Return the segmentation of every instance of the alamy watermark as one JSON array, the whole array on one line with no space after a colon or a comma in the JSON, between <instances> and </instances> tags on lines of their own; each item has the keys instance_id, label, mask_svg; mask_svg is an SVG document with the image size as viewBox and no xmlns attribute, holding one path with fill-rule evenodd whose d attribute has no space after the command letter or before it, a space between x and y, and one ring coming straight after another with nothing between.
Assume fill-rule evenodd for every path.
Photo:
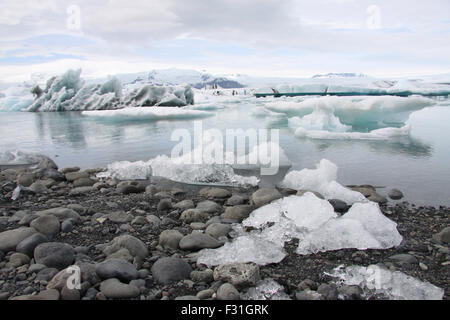
<instances>
[{"instance_id":1,"label":"alamy watermark","mask_svg":"<svg viewBox=\"0 0 450 320\"><path fill-rule=\"evenodd\" d=\"M72 30L77 30L75 31L81 30L81 23L82 25L81 16L81 8L77 5L70 5L66 10L67 15L66 24L67 29Z\"/></svg>"},{"instance_id":2,"label":"alamy watermark","mask_svg":"<svg viewBox=\"0 0 450 320\"><path fill-rule=\"evenodd\" d=\"M225 134L219 129L212 129L204 130L202 121L195 121L193 134L187 129L178 129L174 130L171 136L171 141L179 141L172 150L171 155L173 161L175 159L183 164L212 165L212 164L223 165L252 165L260 167L260 175L277 175L280 164L279 129L257 129L253 128L241 129L226 129Z\"/></svg>"},{"instance_id":3,"label":"alamy watermark","mask_svg":"<svg viewBox=\"0 0 450 320\"><path fill-rule=\"evenodd\" d=\"M368 29L374 30L381 29L382 26L381 21L381 8L376 5L372 5L367 8L366 12L368 15L366 22L366 25Z\"/></svg>"}]
</instances>

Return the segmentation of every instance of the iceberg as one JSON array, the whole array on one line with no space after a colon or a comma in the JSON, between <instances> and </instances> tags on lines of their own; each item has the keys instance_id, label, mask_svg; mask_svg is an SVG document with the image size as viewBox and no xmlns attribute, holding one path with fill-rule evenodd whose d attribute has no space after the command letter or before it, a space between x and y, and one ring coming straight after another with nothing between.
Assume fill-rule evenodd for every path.
<instances>
[{"instance_id":1,"label":"iceberg","mask_svg":"<svg viewBox=\"0 0 450 320\"><path fill-rule=\"evenodd\" d=\"M434 285L427 282L423 282L416 278L407 275L399 271L391 271L377 265L371 265L367 267L359 266L351 266L344 268L344 266L339 266L333 270L333 272L327 275L337 279L335 281L338 286L343 285L355 285L363 288L363 296L367 299L376 297L393 300L442 300L444 294L444 290Z\"/></svg>"},{"instance_id":2,"label":"iceberg","mask_svg":"<svg viewBox=\"0 0 450 320\"><path fill-rule=\"evenodd\" d=\"M393 123L405 123L408 119L411 113L436 104L434 100L422 97L402 97L388 96L370 97L366 96L349 97L326 96L300 99L298 102L289 101L269 102L264 106L269 110L274 112L283 113L290 117L299 117L293 123L310 114L309 118L303 120L302 124L309 124L309 129L324 129L317 125L311 126L311 123L319 123L325 119L334 120L330 123L342 130L342 125L351 126L353 129L358 128L366 128L374 125L385 125ZM332 115L338 119L331 118Z\"/></svg>"},{"instance_id":3,"label":"iceberg","mask_svg":"<svg viewBox=\"0 0 450 320\"><path fill-rule=\"evenodd\" d=\"M114 76L102 84L92 83L88 84L80 77L81 73L81 69L77 70L68 70L62 76L53 77L47 81L46 88L26 110L34 112L45 111L74 111L97 110L112 110L127 107L160 106L165 106L178 107L194 104L194 94L190 86L162 87L163 86L145 85L133 90L123 97L122 92L122 83Z\"/></svg>"},{"instance_id":4,"label":"iceberg","mask_svg":"<svg viewBox=\"0 0 450 320\"><path fill-rule=\"evenodd\" d=\"M333 163L326 159L322 159L315 169L305 169L298 171L295 170L288 173L280 184L283 187L298 190L306 190L318 192L327 199L338 199L350 204L357 202L364 202L368 200L360 193L349 189L336 182L337 178L338 167Z\"/></svg>"}]
</instances>

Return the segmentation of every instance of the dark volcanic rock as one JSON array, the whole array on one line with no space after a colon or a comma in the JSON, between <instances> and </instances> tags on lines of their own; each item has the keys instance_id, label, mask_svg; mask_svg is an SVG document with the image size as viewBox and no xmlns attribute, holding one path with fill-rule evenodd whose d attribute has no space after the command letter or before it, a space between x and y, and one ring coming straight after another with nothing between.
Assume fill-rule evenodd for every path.
<instances>
[{"instance_id":1,"label":"dark volcanic rock","mask_svg":"<svg viewBox=\"0 0 450 320\"><path fill-rule=\"evenodd\" d=\"M192 270L191 266L186 262L180 258L166 257L167 258L162 258L155 262L151 268L152 274L155 280L160 283L165 284L185 279L188 279Z\"/></svg>"},{"instance_id":2,"label":"dark volcanic rock","mask_svg":"<svg viewBox=\"0 0 450 320\"><path fill-rule=\"evenodd\" d=\"M69 244L54 242L48 243L43 243L37 246L34 251L34 256L36 263L44 264L48 267L52 267L56 268L60 270L65 268L71 265L74 261L75 256L73 248Z\"/></svg>"}]
</instances>

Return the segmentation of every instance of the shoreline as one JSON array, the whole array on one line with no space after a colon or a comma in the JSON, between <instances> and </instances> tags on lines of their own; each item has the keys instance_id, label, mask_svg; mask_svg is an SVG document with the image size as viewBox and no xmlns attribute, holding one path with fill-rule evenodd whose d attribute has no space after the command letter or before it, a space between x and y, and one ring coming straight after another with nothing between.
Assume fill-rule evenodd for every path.
<instances>
[{"instance_id":1,"label":"shoreline","mask_svg":"<svg viewBox=\"0 0 450 320\"><path fill-rule=\"evenodd\" d=\"M220 299L224 297L243 298L256 281L235 282L227 272L195 264L198 248L217 247L230 240L231 226L244 220L256 206L252 200L256 187L209 187L202 185L190 185L156 177L143 181L119 181L112 179L97 182L91 175L99 169L80 171L75 168L58 169L50 159L40 162L37 169L11 169L0 172L0 239L9 239L9 248L0 248L0 299L43 300L47 299L76 300L133 299L149 300L196 299ZM427 281L445 290L444 299L450 299L450 248L438 235L450 223L448 207L416 206L412 202L390 201L379 206L385 216L397 223L397 228L404 240L399 247L385 250L369 250L344 249L301 256L295 253L296 239L284 245L288 255L279 263L256 267L252 264L245 264L244 268L250 268L258 280L273 279L282 286L285 296L291 299L363 299L362 291L346 286L337 288L326 274L338 266L381 264L391 271L399 271L423 281ZM81 266L82 289L71 290L61 284L63 277L60 271L73 264ZM202 243L180 248L180 241L187 236L202 230L210 237ZM17 200L9 200L18 182L25 186ZM296 194L297 190L277 189L281 196ZM173 263L177 274L167 274L167 263ZM35 250L40 244L53 243L51 248ZM66 252L61 256L51 256L49 251ZM29 234L19 234L18 228L27 228ZM46 237L35 236L38 232Z\"/></svg>"}]
</instances>

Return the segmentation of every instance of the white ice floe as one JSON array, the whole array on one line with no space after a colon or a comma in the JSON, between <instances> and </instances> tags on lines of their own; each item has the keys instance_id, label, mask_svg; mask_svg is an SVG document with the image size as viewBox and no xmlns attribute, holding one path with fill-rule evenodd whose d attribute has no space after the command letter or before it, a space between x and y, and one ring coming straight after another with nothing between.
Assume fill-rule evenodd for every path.
<instances>
[{"instance_id":1,"label":"white ice floe","mask_svg":"<svg viewBox=\"0 0 450 320\"><path fill-rule=\"evenodd\" d=\"M321 130L310 130L300 127L295 130L295 136L302 138L304 137L314 139L320 139L327 140L325 139L336 140L389 140L395 137L409 136L411 128L411 125L406 125L400 128L391 127L378 129L373 130L369 132L340 132Z\"/></svg>"},{"instance_id":2,"label":"white ice floe","mask_svg":"<svg viewBox=\"0 0 450 320\"><path fill-rule=\"evenodd\" d=\"M336 182L338 167L333 163L326 159L322 159L315 169L308 169L306 168L299 171L290 171L281 183L281 186L297 190L306 190L318 192L327 199L338 199L344 201L349 204L355 203L356 202L367 201L365 197L360 193L349 189Z\"/></svg>"},{"instance_id":3,"label":"white ice floe","mask_svg":"<svg viewBox=\"0 0 450 320\"><path fill-rule=\"evenodd\" d=\"M385 249L397 246L401 243L402 239L396 228L396 224L384 216L377 203L355 203L345 215L338 217L329 203L325 200L320 199L312 193L308 192L301 196L290 196L279 200L253 211L249 217L242 222L243 226L259 228L246 233L242 229L236 228L236 236L232 241L217 249L205 249L200 251L197 262L210 266L224 264L253 262L262 265L280 262L286 255L284 248L285 242L295 239L299 240L297 253L303 255L326 251L350 248L367 249Z\"/></svg>"},{"instance_id":4,"label":"white ice floe","mask_svg":"<svg viewBox=\"0 0 450 320\"><path fill-rule=\"evenodd\" d=\"M178 120L199 119L212 116L215 114L204 111L170 107L139 107L133 108L131 107L122 109L114 110L83 111L82 115L95 118L113 121L116 120L152 120L156 121L161 120Z\"/></svg>"},{"instance_id":5,"label":"white ice floe","mask_svg":"<svg viewBox=\"0 0 450 320\"><path fill-rule=\"evenodd\" d=\"M391 271L376 265L371 265L367 267L359 266L351 266L347 267L339 266L329 275L335 278L338 285L357 285L363 289L363 295L367 300L375 296L381 298L395 300L441 300L444 294L444 290L434 285L427 282L423 282L416 278L407 275L399 271Z\"/></svg>"},{"instance_id":6,"label":"white ice floe","mask_svg":"<svg viewBox=\"0 0 450 320\"><path fill-rule=\"evenodd\" d=\"M408 120L410 113L437 104L434 100L422 97L409 97L383 96L370 97L366 96L348 97L327 96L323 97L303 98L296 102L290 101L281 101L266 103L265 107L272 112L284 113L290 117L299 117L293 123L302 121L301 125L306 123L310 129L312 124L317 128L316 122L320 124L324 118L333 120L335 126L338 120L340 124L338 128L342 125L357 127L366 127L371 124L377 124L404 123ZM300 120L307 115L311 115L306 119ZM335 120L331 115L337 118Z\"/></svg>"}]
</instances>

